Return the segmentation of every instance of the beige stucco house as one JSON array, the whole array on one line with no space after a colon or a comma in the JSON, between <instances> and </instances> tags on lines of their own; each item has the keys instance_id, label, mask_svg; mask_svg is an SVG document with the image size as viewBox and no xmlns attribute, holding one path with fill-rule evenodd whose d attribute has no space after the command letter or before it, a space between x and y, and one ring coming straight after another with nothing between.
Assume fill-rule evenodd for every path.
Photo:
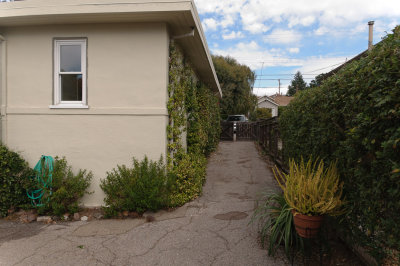
<instances>
[{"instance_id":1,"label":"beige stucco house","mask_svg":"<svg viewBox=\"0 0 400 266\"><path fill-rule=\"evenodd\" d=\"M262 96L258 98L258 108L266 108L271 110L271 113L272 117L278 116L278 109L279 105L275 102L274 101L274 100L267 96Z\"/></svg>"},{"instance_id":2,"label":"beige stucco house","mask_svg":"<svg viewBox=\"0 0 400 266\"><path fill-rule=\"evenodd\" d=\"M169 44L173 38L190 60L199 79L221 95L221 92L194 2L189 0L26 0L22 1L0 3L0 43L1 139L3 143L22 154L33 167L42 154L66 156L69 163L75 168L84 168L93 171L92 189L96 192L85 199L85 206L97 206L103 204L103 195L99 186L100 178L105 178L105 174L118 164L129 164L132 157L142 158L145 154L152 159L157 159L166 152L168 114L166 106L167 101Z\"/></svg>"}]
</instances>

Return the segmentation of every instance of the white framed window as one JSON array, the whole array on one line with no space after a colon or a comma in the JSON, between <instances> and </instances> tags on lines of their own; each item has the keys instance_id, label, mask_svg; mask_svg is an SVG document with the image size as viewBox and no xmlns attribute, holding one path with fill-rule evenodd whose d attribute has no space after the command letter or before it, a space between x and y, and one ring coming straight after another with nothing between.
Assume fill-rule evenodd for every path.
<instances>
[{"instance_id":1,"label":"white framed window","mask_svg":"<svg viewBox=\"0 0 400 266\"><path fill-rule=\"evenodd\" d=\"M87 55L86 57L87 49L87 43L86 39L73 39L69 40L54 40L54 105L50 106L50 108L88 108L87 103L87 89L86 85L87 75Z\"/></svg>"}]
</instances>

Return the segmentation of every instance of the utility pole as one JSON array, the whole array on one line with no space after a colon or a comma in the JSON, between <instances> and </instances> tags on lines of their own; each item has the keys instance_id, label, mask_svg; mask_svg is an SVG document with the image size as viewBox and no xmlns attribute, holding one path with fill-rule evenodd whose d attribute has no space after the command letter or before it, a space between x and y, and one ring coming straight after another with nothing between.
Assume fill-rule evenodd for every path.
<instances>
[{"instance_id":1,"label":"utility pole","mask_svg":"<svg viewBox=\"0 0 400 266\"><path fill-rule=\"evenodd\" d=\"M278 82L279 86L278 84L279 96L281 93L280 92L280 88L281 82L280 84L280 79L278 79Z\"/></svg>"}]
</instances>

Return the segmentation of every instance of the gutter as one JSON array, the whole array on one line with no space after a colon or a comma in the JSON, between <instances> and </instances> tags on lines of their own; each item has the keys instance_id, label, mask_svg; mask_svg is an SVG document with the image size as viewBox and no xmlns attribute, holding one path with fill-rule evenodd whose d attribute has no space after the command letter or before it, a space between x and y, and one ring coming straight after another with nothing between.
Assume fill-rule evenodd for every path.
<instances>
[{"instance_id":1,"label":"gutter","mask_svg":"<svg viewBox=\"0 0 400 266\"><path fill-rule=\"evenodd\" d=\"M3 144L7 144L7 114L6 110L7 104L7 92L6 73L7 75L6 68L6 62L7 42L4 36L0 34L1 54L0 58L1 60L1 73L0 78L1 76L0 93L1 106L0 111L0 139Z\"/></svg>"}]
</instances>

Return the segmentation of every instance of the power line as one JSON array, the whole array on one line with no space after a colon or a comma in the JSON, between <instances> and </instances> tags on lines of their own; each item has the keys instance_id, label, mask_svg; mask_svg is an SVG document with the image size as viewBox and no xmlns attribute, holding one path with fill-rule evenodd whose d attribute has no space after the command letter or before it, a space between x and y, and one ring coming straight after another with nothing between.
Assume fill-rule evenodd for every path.
<instances>
[{"instance_id":1,"label":"power line","mask_svg":"<svg viewBox=\"0 0 400 266\"><path fill-rule=\"evenodd\" d=\"M257 87L257 89L268 89L269 88L278 89L278 87ZM253 89L254 89L254 88L253 87Z\"/></svg>"},{"instance_id":2,"label":"power line","mask_svg":"<svg viewBox=\"0 0 400 266\"><path fill-rule=\"evenodd\" d=\"M269 74L257 75L257 77L268 76L293 76L297 74L295 73L291 74ZM312 73L301 73L302 76L307 75L312 76L316 76L316 74L314 73L310 74Z\"/></svg>"},{"instance_id":3,"label":"power line","mask_svg":"<svg viewBox=\"0 0 400 266\"><path fill-rule=\"evenodd\" d=\"M346 62L347 61L347 57L346 60L346 61L339 63L326 67L318 69L311 71L308 72L314 72L328 68L335 66L340 65Z\"/></svg>"},{"instance_id":4,"label":"power line","mask_svg":"<svg viewBox=\"0 0 400 266\"><path fill-rule=\"evenodd\" d=\"M273 81L282 80L289 80L289 81L293 79L289 79L283 78L284 79L281 78L277 79L279 78L273 79L260 79L256 78L255 80L257 81L264 80L275 80ZM315 78L309 78L303 77L303 79L313 80Z\"/></svg>"}]
</instances>

